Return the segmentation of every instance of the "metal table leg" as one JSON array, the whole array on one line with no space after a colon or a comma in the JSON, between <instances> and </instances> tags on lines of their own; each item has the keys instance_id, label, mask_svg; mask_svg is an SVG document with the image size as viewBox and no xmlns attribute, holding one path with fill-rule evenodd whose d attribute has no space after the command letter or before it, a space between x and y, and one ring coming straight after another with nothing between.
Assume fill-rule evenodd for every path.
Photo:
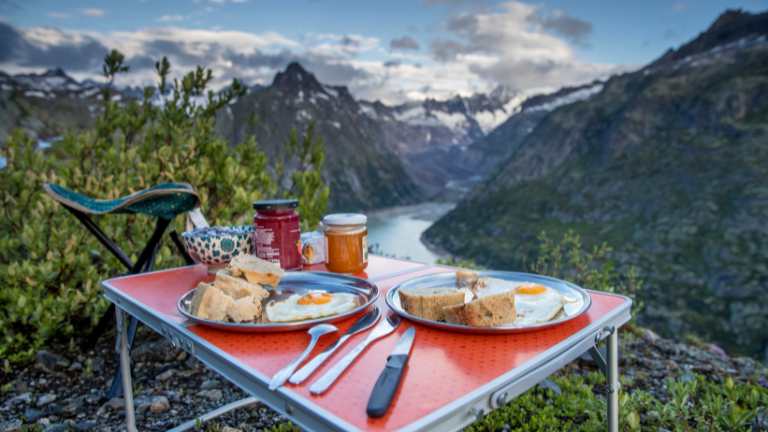
<instances>
[{"instance_id":1,"label":"metal table leg","mask_svg":"<svg viewBox=\"0 0 768 432\"><path fill-rule=\"evenodd\" d=\"M126 427L129 432L137 432L135 421L134 404L133 398L129 348L128 347L128 324L126 320L126 315L122 308L115 306L116 316L116 324L118 336L118 349L120 361L120 370L122 379L126 418Z\"/></svg>"},{"instance_id":2,"label":"metal table leg","mask_svg":"<svg viewBox=\"0 0 768 432\"><path fill-rule=\"evenodd\" d=\"M618 432L619 428L619 381L618 358L618 328L614 328L608 338L607 364L608 368L607 378L608 384L608 396L607 400L608 410L608 430L611 432Z\"/></svg>"},{"instance_id":3,"label":"metal table leg","mask_svg":"<svg viewBox=\"0 0 768 432\"><path fill-rule=\"evenodd\" d=\"M260 401L254 397L248 397L243 399L235 401L211 411L171 429L170 429L165 432L181 432L197 428L198 425L209 421L217 417L239 408L255 404Z\"/></svg>"}]
</instances>

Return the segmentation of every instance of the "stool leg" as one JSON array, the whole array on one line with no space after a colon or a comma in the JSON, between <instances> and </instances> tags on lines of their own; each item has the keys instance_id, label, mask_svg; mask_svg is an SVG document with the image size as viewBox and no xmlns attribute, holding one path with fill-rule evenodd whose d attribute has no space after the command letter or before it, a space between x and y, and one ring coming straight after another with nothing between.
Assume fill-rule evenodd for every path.
<instances>
[{"instance_id":1,"label":"stool leg","mask_svg":"<svg viewBox=\"0 0 768 432\"><path fill-rule=\"evenodd\" d=\"M130 361L130 357L128 345L128 326L125 320L126 314L118 307L116 307L116 318L119 347L120 368L125 405L126 419L126 427L129 432L133 432L137 431L135 420Z\"/></svg>"}]
</instances>

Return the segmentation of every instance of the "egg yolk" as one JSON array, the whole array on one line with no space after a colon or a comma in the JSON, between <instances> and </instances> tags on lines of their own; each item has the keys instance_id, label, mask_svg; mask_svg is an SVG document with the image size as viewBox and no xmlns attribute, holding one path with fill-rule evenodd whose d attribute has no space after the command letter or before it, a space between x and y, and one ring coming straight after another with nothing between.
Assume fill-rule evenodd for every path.
<instances>
[{"instance_id":1,"label":"egg yolk","mask_svg":"<svg viewBox=\"0 0 768 432\"><path fill-rule=\"evenodd\" d=\"M516 291L518 294L529 295L536 295L544 293L547 288L541 285L533 284L528 284L526 285L522 285L518 287Z\"/></svg>"},{"instance_id":2,"label":"egg yolk","mask_svg":"<svg viewBox=\"0 0 768 432\"><path fill-rule=\"evenodd\" d=\"M331 301L332 297L331 293L309 293L302 296L297 302L299 305L320 304L325 304Z\"/></svg>"}]
</instances>

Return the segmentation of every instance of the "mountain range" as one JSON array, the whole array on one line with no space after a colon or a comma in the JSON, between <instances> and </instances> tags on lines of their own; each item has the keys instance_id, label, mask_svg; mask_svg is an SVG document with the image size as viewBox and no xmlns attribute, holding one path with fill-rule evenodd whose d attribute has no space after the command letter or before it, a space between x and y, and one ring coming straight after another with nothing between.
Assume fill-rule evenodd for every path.
<instances>
[{"instance_id":1,"label":"mountain range","mask_svg":"<svg viewBox=\"0 0 768 432\"><path fill-rule=\"evenodd\" d=\"M506 157L483 182L475 187L459 205L424 233L425 240L455 255L473 258L490 267L516 269L536 259L536 237L542 230L555 237L573 229L590 247L607 241L622 269L637 266L646 282L645 309L639 321L667 334L681 335L691 333L717 341L733 351L768 357L768 247L768 186L768 13L754 14L729 10L696 38L637 71L615 76L593 88L596 93L587 99L556 108L529 125L522 110L489 135L472 145L495 148Z\"/></svg>"},{"instance_id":2,"label":"mountain range","mask_svg":"<svg viewBox=\"0 0 768 432\"><path fill-rule=\"evenodd\" d=\"M355 99L345 86L324 84L298 63L290 64L267 85L254 85L217 117L217 132L235 144L251 133L266 153L279 158L291 128L304 129L312 120L326 147L325 179L331 186L331 211L354 211L412 203L429 199L459 201L458 206L423 234L426 242L451 254L471 258L488 267L519 269L536 258L536 238L542 230L555 237L573 229L590 247L607 241L622 269L637 267L646 281L645 307L639 321L667 335L697 333L740 353L768 356L768 307L763 301L768 290L768 186L768 15L728 10L698 37L637 70L606 79L545 94L520 93L501 86L488 93L392 105ZM44 141L60 135L66 130L89 128L100 109L100 82L74 80L62 70L52 70L42 74L10 75L0 72L0 144L12 128L21 127ZM140 89L122 88L114 97L122 99L141 98Z\"/></svg>"},{"instance_id":3,"label":"mountain range","mask_svg":"<svg viewBox=\"0 0 768 432\"><path fill-rule=\"evenodd\" d=\"M518 134L521 128L496 128L521 109L532 122L563 101L570 102L591 95L579 88L561 90L551 95L541 95L530 98L525 94L500 86L490 92L441 100L429 99L392 106L381 103L354 99L346 87L324 84L298 63L291 63L268 85L255 85L217 116L217 132L233 143L241 142L247 135L254 135L260 148L273 157L279 157L292 127L301 132L313 121L318 135L324 139L327 154L324 175L331 188L331 210L363 210L412 203L434 197L456 200L475 182L490 171L500 146L481 144L486 137L504 136L506 129ZM20 127L43 141L52 139L71 129L83 129L91 126L101 109L100 90L104 84L92 81L78 82L59 69L39 74L10 75L0 72L0 143L13 128ZM119 99L140 99L144 93L139 88L117 88L113 97Z\"/></svg>"}]
</instances>

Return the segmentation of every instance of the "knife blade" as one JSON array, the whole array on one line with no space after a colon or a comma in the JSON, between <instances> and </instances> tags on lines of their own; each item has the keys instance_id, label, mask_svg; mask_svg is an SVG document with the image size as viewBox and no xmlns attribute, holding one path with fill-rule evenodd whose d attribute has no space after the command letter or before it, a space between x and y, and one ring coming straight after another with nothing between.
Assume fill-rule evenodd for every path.
<instances>
[{"instance_id":1,"label":"knife blade","mask_svg":"<svg viewBox=\"0 0 768 432\"><path fill-rule=\"evenodd\" d=\"M310 388L310 393L316 395L324 393L369 345L375 341L393 332L399 326L401 319L398 315L391 313L383 320L371 331L366 339L359 344L343 357L330 369L323 375L314 382Z\"/></svg>"},{"instance_id":2,"label":"knife blade","mask_svg":"<svg viewBox=\"0 0 768 432\"><path fill-rule=\"evenodd\" d=\"M415 327L409 327L400 339L391 353L388 357L384 368L377 380L370 395L367 407L367 414L371 417L381 417L386 413L391 403L393 397L401 381L403 371L408 361L415 337Z\"/></svg>"},{"instance_id":3,"label":"knife blade","mask_svg":"<svg viewBox=\"0 0 768 432\"><path fill-rule=\"evenodd\" d=\"M379 319L381 315L380 309L374 305L373 309L361 317L339 338L333 343L307 363L290 377L289 382L293 384L300 384L305 380L343 344L353 335L362 331L366 330L375 324Z\"/></svg>"}]
</instances>

